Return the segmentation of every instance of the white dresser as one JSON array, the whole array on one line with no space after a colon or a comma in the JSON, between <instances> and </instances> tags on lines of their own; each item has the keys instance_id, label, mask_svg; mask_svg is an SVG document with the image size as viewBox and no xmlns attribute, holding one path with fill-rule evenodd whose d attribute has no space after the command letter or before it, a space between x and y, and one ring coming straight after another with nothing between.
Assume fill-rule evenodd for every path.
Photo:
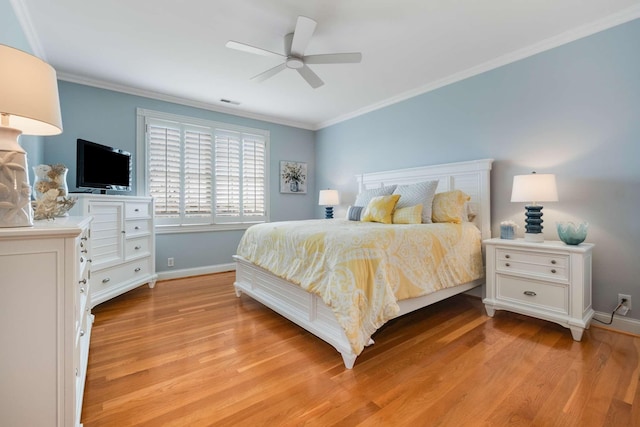
<instances>
[{"instance_id":1,"label":"white dresser","mask_svg":"<svg viewBox=\"0 0 640 427\"><path fill-rule=\"evenodd\" d=\"M154 287L157 277L155 270L155 247L153 199L149 197L121 196L94 194L79 194L77 202L72 211L80 215L91 215L94 219L92 226L92 242L93 246L91 283L92 287L91 308L103 302L144 284Z\"/></svg>"},{"instance_id":2,"label":"white dresser","mask_svg":"<svg viewBox=\"0 0 640 427\"><path fill-rule=\"evenodd\" d=\"M523 239L510 240L494 238L484 241L486 248L486 297L483 301L488 315L493 318L496 309L507 310L555 322L570 329L574 340L581 341L584 329L588 327L594 314L592 307L592 254L593 244L583 243L577 246L567 245L560 241L546 241L542 243L527 242Z\"/></svg>"},{"instance_id":3,"label":"white dresser","mask_svg":"<svg viewBox=\"0 0 640 427\"><path fill-rule=\"evenodd\" d=\"M89 304L90 292L90 218L69 217L46 221L36 221L35 227L0 228L0 426L78 426L80 422L92 321Z\"/></svg>"}]
</instances>

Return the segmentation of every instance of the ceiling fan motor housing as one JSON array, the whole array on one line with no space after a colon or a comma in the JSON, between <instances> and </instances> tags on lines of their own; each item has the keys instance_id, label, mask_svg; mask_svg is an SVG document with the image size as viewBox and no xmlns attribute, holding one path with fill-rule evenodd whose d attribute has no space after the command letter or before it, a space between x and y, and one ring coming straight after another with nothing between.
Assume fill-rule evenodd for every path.
<instances>
[{"instance_id":1,"label":"ceiling fan motor housing","mask_svg":"<svg viewBox=\"0 0 640 427\"><path fill-rule=\"evenodd\" d=\"M289 56L286 60L286 66L291 69L298 69L303 67L304 63L302 59L294 56Z\"/></svg>"}]
</instances>

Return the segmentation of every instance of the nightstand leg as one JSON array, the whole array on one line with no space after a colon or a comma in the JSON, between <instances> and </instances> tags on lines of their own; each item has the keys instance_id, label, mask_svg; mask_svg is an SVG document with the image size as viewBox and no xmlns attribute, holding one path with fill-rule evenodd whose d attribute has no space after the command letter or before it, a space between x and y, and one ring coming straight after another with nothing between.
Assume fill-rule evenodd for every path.
<instances>
[{"instance_id":1,"label":"nightstand leg","mask_svg":"<svg viewBox=\"0 0 640 427\"><path fill-rule=\"evenodd\" d=\"M487 305L485 305L485 309L489 317L494 317L495 311L496 310L492 307Z\"/></svg>"},{"instance_id":2,"label":"nightstand leg","mask_svg":"<svg viewBox=\"0 0 640 427\"><path fill-rule=\"evenodd\" d=\"M581 341L581 340L584 330L583 328L571 326L570 328L572 336L575 341Z\"/></svg>"}]
</instances>

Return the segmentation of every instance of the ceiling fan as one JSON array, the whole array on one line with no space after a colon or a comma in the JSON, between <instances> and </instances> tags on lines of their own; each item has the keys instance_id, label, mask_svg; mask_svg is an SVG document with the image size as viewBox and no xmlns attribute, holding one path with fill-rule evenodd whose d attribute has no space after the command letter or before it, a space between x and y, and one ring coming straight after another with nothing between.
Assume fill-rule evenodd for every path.
<instances>
[{"instance_id":1,"label":"ceiling fan","mask_svg":"<svg viewBox=\"0 0 640 427\"><path fill-rule=\"evenodd\" d=\"M284 62L279 65L252 77L252 80L259 81L263 81L273 76L287 68L296 70L311 87L315 89L323 85L324 83L317 74L308 67L307 64L325 64L358 63L362 60L362 53L342 53L311 55L304 56L304 52L315 30L317 23L312 19L299 15L294 32L286 35L284 39L284 49L285 53L281 54L243 43L234 41L227 41L226 47L250 53L266 56L283 58Z\"/></svg>"}]
</instances>

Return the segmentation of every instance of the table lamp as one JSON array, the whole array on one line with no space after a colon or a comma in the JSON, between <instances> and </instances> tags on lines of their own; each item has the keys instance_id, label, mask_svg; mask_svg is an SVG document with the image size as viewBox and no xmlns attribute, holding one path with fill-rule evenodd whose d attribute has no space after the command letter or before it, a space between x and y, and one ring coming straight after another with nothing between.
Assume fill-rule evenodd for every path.
<instances>
[{"instance_id":1,"label":"table lamp","mask_svg":"<svg viewBox=\"0 0 640 427\"><path fill-rule=\"evenodd\" d=\"M0 227L33 226L33 213L30 200L31 188L29 181L26 151L18 144L18 139L21 134L32 135L54 135L62 133L62 127L56 73L52 67L38 58L17 49L4 45L0 46Z\"/></svg>"},{"instance_id":2,"label":"table lamp","mask_svg":"<svg viewBox=\"0 0 640 427\"><path fill-rule=\"evenodd\" d=\"M512 189L511 202L524 202L531 203L525 206L526 212L525 240L531 242L535 242L539 243L544 241L542 230L542 207L538 202L554 202L558 200L556 181L554 174L539 174L533 172L528 175L518 175L514 176Z\"/></svg>"},{"instance_id":3,"label":"table lamp","mask_svg":"<svg viewBox=\"0 0 640 427\"><path fill-rule=\"evenodd\" d=\"M333 206L339 205L339 195L337 190L326 189L328 190L321 190L319 194L319 202L318 202L320 206L325 206L325 219L333 219Z\"/></svg>"}]
</instances>

